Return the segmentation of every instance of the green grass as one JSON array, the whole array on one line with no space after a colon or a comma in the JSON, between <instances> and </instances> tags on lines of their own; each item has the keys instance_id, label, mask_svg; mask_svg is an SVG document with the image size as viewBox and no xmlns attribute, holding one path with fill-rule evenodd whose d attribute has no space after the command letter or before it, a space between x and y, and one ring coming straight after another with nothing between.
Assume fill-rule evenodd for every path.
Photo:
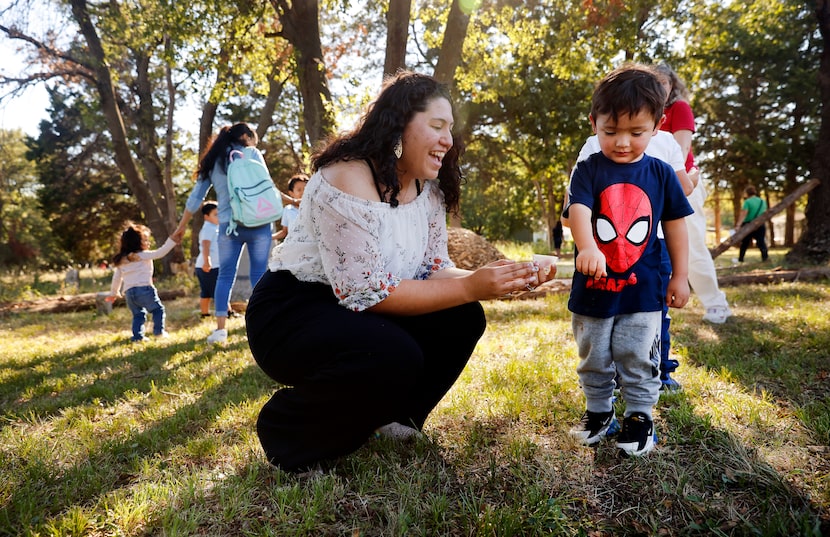
<instances>
[{"instance_id":1,"label":"green grass","mask_svg":"<svg viewBox=\"0 0 830 537\"><path fill-rule=\"evenodd\" d=\"M688 308L673 311L674 350L682 363L677 375L686 390L660 399L655 415L660 441L657 450L644 459L620 459L610 441L593 450L576 445L566 433L583 412L584 402L575 376L576 357L565 293L536 299L486 302L488 328L461 378L426 423L426 438L406 445L375 438L325 474L304 478L286 474L266 464L253 428L258 411L277 386L256 367L248 351L242 319L229 319L229 345L211 348L204 341L214 324L199 320L195 296L167 302L169 338L131 345L127 310L118 306L109 317L90 312L7 315L0 320L0 535L46 536L233 535L461 536L588 535L827 535L830 525L830 281L725 287L735 316L722 326L706 324L694 295ZM750 257L740 271L761 267Z\"/></svg>"}]
</instances>

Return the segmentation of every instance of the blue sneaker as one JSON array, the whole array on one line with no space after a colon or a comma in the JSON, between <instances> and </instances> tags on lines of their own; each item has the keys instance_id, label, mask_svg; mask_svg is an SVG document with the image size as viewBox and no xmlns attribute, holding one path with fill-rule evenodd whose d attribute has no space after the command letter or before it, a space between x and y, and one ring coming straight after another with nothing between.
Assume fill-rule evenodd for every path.
<instances>
[{"instance_id":1,"label":"blue sneaker","mask_svg":"<svg viewBox=\"0 0 830 537\"><path fill-rule=\"evenodd\" d=\"M577 439L584 445L591 446L596 444L600 441L602 436L607 436L615 433L619 431L620 427L613 410L599 413L586 410L578 424L570 430L571 436Z\"/></svg>"},{"instance_id":2,"label":"blue sneaker","mask_svg":"<svg viewBox=\"0 0 830 537\"><path fill-rule=\"evenodd\" d=\"M665 375L665 378L661 378L661 386L659 391L661 395L665 393L672 393L682 391L682 386L679 382L675 380L669 375Z\"/></svg>"}]
</instances>

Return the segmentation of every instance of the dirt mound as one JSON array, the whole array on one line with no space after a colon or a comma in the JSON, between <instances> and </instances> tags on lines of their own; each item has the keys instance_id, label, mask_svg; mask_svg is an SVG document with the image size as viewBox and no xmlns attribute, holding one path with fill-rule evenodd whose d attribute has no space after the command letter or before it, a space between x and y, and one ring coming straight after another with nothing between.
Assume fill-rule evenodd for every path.
<instances>
[{"instance_id":1,"label":"dirt mound","mask_svg":"<svg viewBox=\"0 0 830 537\"><path fill-rule=\"evenodd\" d=\"M494 261L507 258L502 253L485 239L471 230L451 226L448 230L448 249L451 260L460 268L474 270Z\"/></svg>"}]
</instances>

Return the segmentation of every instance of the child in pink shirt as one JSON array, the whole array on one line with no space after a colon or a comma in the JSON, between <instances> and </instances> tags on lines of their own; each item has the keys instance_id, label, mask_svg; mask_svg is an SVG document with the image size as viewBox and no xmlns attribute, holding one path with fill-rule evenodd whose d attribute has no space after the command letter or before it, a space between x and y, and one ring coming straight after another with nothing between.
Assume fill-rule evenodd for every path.
<instances>
[{"instance_id":1,"label":"child in pink shirt","mask_svg":"<svg viewBox=\"0 0 830 537\"><path fill-rule=\"evenodd\" d=\"M110 295L112 300L123 295L133 316L132 325L132 341L144 341L146 316L149 311L153 317L153 331L155 336L165 337L165 309L153 284L153 275L154 271L153 260L161 258L171 251L177 243L170 237L160 249L149 250L150 229L143 225L127 222L120 239L120 249L113 259L114 272L112 280Z\"/></svg>"}]
</instances>

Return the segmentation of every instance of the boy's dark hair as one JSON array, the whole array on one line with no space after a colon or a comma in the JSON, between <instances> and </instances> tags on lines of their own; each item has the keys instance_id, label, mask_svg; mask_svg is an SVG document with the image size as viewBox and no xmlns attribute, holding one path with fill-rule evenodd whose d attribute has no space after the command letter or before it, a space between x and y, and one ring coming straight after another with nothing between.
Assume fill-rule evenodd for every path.
<instances>
[{"instance_id":1,"label":"boy's dark hair","mask_svg":"<svg viewBox=\"0 0 830 537\"><path fill-rule=\"evenodd\" d=\"M634 115L646 111L653 116L656 126L664 112L665 94L664 90L652 68L640 64L628 63L612 71L597 84L592 97L591 116L595 119L601 115L609 115L615 123L622 114Z\"/></svg>"},{"instance_id":2,"label":"boy's dark hair","mask_svg":"<svg viewBox=\"0 0 830 537\"><path fill-rule=\"evenodd\" d=\"M304 174L297 174L292 176L288 183L288 191L292 191L297 182L308 182L308 177Z\"/></svg>"},{"instance_id":3,"label":"boy's dark hair","mask_svg":"<svg viewBox=\"0 0 830 537\"><path fill-rule=\"evenodd\" d=\"M754 186L747 186L745 190L745 194L750 197L755 196L757 195L757 191Z\"/></svg>"},{"instance_id":4,"label":"boy's dark hair","mask_svg":"<svg viewBox=\"0 0 830 537\"><path fill-rule=\"evenodd\" d=\"M201 213L206 216L209 215L212 210L217 209L218 209L218 205L216 202L208 201L203 204L201 209Z\"/></svg>"}]
</instances>

